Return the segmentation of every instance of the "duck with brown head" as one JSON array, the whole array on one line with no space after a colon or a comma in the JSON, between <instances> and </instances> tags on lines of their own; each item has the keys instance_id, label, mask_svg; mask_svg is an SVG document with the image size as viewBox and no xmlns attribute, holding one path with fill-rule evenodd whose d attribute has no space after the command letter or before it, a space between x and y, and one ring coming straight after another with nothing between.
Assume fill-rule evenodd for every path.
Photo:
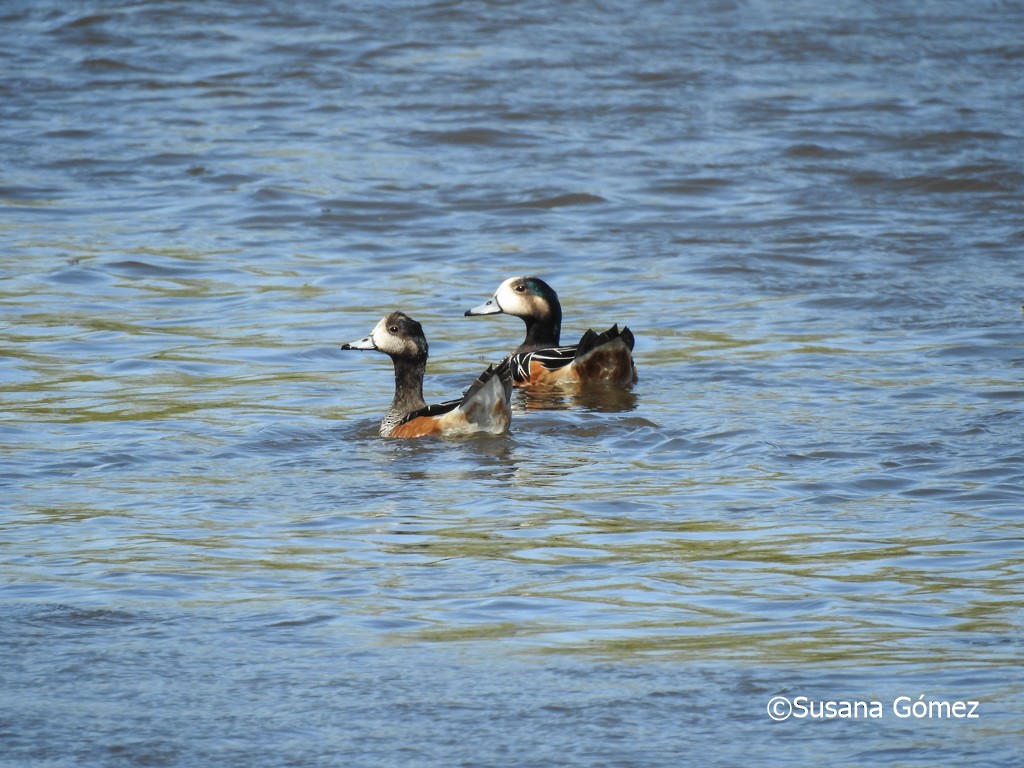
<instances>
[{"instance_id":1,"label":"duck with brown head","mask_svg":"<svg viewBox=\"0 0 1024 768\"><path fill-rule=\"evenodd\" d=\"M369 335L359 340L342 345L342 350L374 350L388 355L393 363L395 378L395 392L391 405L380 425L379 434L385 437L418 437L428 435L454 436L478 432L500 434L508 431L511 418L511 372L507 364L490 367L477 378L462 397L434 405L427 405L422 394L423 382L428 356L428 346L421 324L401 312L390 313L380 320Z\"/></svg>"}]
</instances>

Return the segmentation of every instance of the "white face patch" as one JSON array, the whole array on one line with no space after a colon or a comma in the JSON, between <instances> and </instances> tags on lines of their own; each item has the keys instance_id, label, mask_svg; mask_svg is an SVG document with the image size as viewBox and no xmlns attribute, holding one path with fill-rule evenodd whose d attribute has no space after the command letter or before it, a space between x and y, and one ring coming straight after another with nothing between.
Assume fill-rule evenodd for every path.
<instances>
[{"instance_id":1,"label":"white face patch","mask_svg":"<svg viewBox=\"0 0 1024 768\"><path fill-rule=\"evenodd\" d=\"M547 313L544 300L533 292L525 282L526 277L515 277L504 281L497 290L492 300L498 304L502 312L519 317L543 316Z\"/></svg>"},{"instance_id":2,"label":"white face patch","mask_svg":"<svg viewBox=\"0 0 1024 768\"><path fill-rule=\"evenodd\" d=\"M370 336L375 346L379 351L391 354L396 351L395 343L398 341L388 332L387 325L387 317L380 320L375 326Z\"/></svg>"},{"instance_id":3,"label":"white face patch","mask_svg":"<svg viewBox=\"0 0 1024 768\"><path fill-rule=\"evenodd\" d=\"M371 332L370 337L378 350L389 355L403 357L415 357L426 354L425 343L410 336L402 330L402 323L392 315L388 315L380 320Z\"/></svg>"}]
</instances>

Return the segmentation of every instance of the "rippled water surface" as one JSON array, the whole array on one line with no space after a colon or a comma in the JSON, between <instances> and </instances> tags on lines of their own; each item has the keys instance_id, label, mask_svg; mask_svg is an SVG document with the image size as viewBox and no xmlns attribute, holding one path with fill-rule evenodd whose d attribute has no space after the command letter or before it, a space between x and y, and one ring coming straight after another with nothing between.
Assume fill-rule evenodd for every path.
<instances>
[{"instance_id":1,"label":"rippled water surface","mask_svg":"<svg viewBox=\"0 0 1024 768\"><path fill-rule=\"evenodd\" d=\"M1024 369L1024 12L1009 2L379 3L8 2L0 6L0 384L0 766L451 766L1017 764L1024 735L1021 374ZM374 436L393 386L387 358L339 351L395 308L422 321L431 344L427 400L450 398L521 339L515 317L463 318L507 276L543 275L562 296L565 341L617 321L634 330L639 381L631 392L529 399L516 392L511 435L461 440L384 441ZM771 698L881 702L883 717L772 720L766 709ZM899 717L898 701L979 701L978 717Z\"/></svg>"}]
</instances>

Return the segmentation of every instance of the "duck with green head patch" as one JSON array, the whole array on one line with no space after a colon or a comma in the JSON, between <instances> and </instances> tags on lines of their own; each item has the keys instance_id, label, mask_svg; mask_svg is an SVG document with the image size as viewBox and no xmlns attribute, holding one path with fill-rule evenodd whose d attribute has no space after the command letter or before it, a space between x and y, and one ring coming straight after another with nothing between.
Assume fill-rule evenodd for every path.
<instances>
[{"instance_id":1,"label":"duck with green head patch","mask_svg":"<svg viewBox=\"0 0 1024 768\"><path fill-rule=\"evenodd\" d=\"M521 387L554 386L603 382L626 386L636 381L636 369L632 357L634 338L627 326L619 330L617 324L600 334L589 329L575 346L560 346L562 311L556 292L543 280L534 275L506 279L488 301L465 312L466 317L504 313L520 317L526 323L526 338L507 359L511 368L515 385Z\"/></svg>"},{"instance_id":2,"label":"duck with green head patch","mask_svg":"<svg viewBox=\"0 0 1024 768\"><path fill-rule=\"evenodd\" d=\"M477 378L462 397L434 405L427 405L423 397L422 388L428 354L428 346L421 324L400 311L388 314L377 323L370 335L359 340L342 345L342 350L372 350L387 354L393 362L395 378L395 393L392 403L380 425L379 436L405 438L429 435L454 436L478 432L501 434L508 431L511 417L512 376L508 365L491 366Z\"/></svg>"}]
</instances>

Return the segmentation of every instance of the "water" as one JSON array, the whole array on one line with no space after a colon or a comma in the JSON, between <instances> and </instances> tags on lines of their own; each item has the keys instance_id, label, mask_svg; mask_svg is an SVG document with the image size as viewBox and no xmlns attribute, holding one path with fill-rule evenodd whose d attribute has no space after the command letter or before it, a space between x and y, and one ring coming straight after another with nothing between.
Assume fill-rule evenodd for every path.
<instances>
[{"instance_id":1,"label":"water","mask_svg":"<svg viewBox=\"0 0 1024 768\"><path fill-rule=\"evenodd\" d=\"M1014 3L612 3L172 4L7 2L0 11L0 299L2 303L0 766L171 765L710 765L1021 764L1024 458L1020 452L1024 214L1024 15ZM618 322L635 330L639 382L630 394L530 401L517 392L512 434L503 438L393 442L374 437L392 386L386 358L339 351L394 308L422 321L431 344L427 399L450 398L521 338L516 318L462 318L507 276L540 273L563 297L565 338ZM880 702L883 717L771 720L766 707L773 697ZM978 718L899 717L894 704L921 701L979 701Z\"/></svg>"}]
</instances>

